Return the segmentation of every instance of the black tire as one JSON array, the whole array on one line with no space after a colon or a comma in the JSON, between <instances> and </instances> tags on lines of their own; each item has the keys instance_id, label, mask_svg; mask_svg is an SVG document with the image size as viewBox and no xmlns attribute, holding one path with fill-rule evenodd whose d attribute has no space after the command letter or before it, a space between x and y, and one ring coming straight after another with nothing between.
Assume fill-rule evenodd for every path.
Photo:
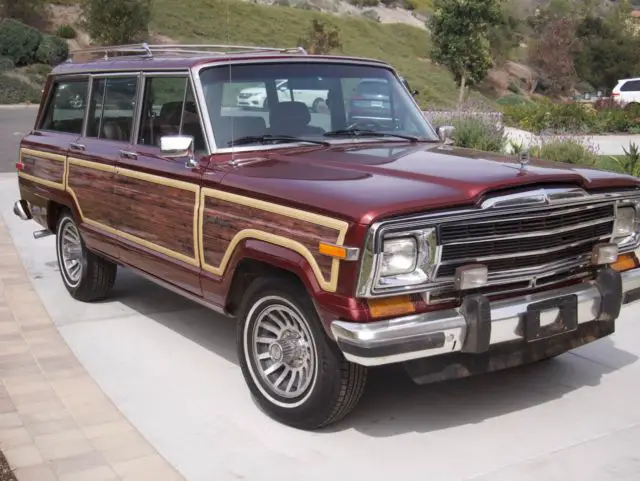
<instances>
[{"instance_id":1,"label":"black tire","mask_svg":"<svg viewBox=\"0 0 640 481\"><path fill-rule=\"evenodd\" d=\"M117 265L87 250L73 216L66 210L58 219L56 231L56 250L58 265L64 285L73 298L86 302L96 301L105 298L114 284L117 273ZM66 234L71 236L74 231L77 235L79 243L79 249L76 255L79 268L79 274L66 265L63 253L65 249L63 238Z\"/></svg>"},{"instance_id":2,"label":"black tire","mask_svg":"<svg viewBox=\"0 0 640 481\"><path fill-rule=\"evenodd\" d=\"M325 334L314 306L305 289L298 283L288 278L276 277L257 278L248 288L238 316L237 337L237 352L243 375L255 400L262 410L278 421L290 426L302 429L316 429L338 421L354 408L362 395L366 382L367 368L346 361L336 345ZM279 395L260 373L264 368L262 363L277 363L274 358L258 360L256 355L258 343L254 344L253 339L259 321L268 309L285 309L296 314L306 327L305 333L309 335L311 350L300 346L298 352L307 352L309 359L313 359L313 373L309 378L309 385L304 389L303 374L297 374L298 385L293 384L301 393L295 397L286 397ZM277 370L272 373L277 378L291 365L282 363L283 371ZM273 334L273 341L283 339L282 335ZM273 344L266 348L265 353L272 353ZM293 382L296 378L292 373L287 380ZM279 353L285 353L284 347Z\"/></svg>"}]
</instances>

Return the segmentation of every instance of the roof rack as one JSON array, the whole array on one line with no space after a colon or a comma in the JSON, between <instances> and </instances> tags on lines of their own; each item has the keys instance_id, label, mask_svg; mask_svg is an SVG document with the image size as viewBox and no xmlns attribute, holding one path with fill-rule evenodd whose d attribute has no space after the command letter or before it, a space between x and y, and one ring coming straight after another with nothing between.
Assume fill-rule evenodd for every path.
<instances>
[{"instance_id":1,"label":"roof rack","mask_svg":"<svg viewBox=\"0 0 640 481\"><path fill-rule=\"evenodd\" d=\"M75 50L70 52L69 62L73 62L74 58L81 57L83 61L92 60L106 60L116 57L128 57L151 58L155 56L223 56L243 54L276 53L286 53L308 55L303 47L287 48L230 45L212 45L208 44L192 45L166 44L154 45L142 43L136 44L93 47Z\"/></svg>"}]
</instances>

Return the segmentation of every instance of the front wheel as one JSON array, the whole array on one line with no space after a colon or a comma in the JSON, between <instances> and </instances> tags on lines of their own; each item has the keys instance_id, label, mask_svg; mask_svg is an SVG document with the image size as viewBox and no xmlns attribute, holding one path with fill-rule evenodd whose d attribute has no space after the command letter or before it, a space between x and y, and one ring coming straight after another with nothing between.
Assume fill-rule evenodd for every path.
<instances>
[{"instance_id":1,"label":"front wheel","mask_svg":"<svg viewBox=\"0 0 640 481\"><path fill-rule=\"evenodd\" d=\"M366 368L346 361L335 344L328 339L322 328L314 306L305 290L297 283L286 278L272 277L256 279L249 287L239 316L237 335L238 356L245 380L258 404L266 413L284 424L303 429L315 429L338 421L354 408L362 394L366 381Z\"/></svg>"},{"instance_id":2,"label":"front wheel","mask_svg":"<svg viewBox=\"0 0 640 481\"><path fill-rule=\"evenodd\" d=\"M56 231L56 248L58 265L64 285L68 291L75 299L87 302L104 299L114 284L117 272L117 265L88 251L81 237L79 230L73 217L69 212L65 212L59 218Z\"/></svg>"}]
</instances>

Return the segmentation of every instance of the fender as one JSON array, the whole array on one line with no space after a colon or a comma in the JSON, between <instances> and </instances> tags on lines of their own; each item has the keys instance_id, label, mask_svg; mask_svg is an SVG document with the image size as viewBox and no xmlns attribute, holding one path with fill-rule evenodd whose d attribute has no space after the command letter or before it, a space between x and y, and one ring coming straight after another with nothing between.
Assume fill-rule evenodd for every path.
<instances>
[{"instance_id":1,"label":"fender","mask_svg":"<svg viewBox=\"0 0 640 481\"><path fill-rule=\"evenodd\" d=\"M226 306L230 299L232 282L238 269L243 261L250 260L288 272L296 276L303 284L316 306L326 331L330 334L328 327L330 322L338 318L345 318L358 321L364 321L368 319L368 310L358 299L322 289L312 267L304 256L288 248L257 239L247 238L237 245L222 276L217 276L207 273L203 273L203 293L206 298L217 304Z\"/></svg>"}]
</instances>

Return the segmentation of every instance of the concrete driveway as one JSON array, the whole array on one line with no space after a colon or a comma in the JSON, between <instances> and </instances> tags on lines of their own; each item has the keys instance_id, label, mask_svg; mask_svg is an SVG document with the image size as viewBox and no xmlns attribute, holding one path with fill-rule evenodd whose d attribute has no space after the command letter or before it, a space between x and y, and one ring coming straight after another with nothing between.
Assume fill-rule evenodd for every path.
<instances>
[{"instance_id":1,"label":"concrete driveway","mask_svg":"<svg viewBox=\"0 0 640 481\"><path fill-rule=\"evenodd\" d=\"M339 424L315 433L298 431L275 423L258 410L245 388L234 352L234 321L221 317L121 269L111 300L94 304L77 303L68 296L58 276L52 237L35 241L30 234L36 225L17 220L9 210L17 194L15 175L0 175L0 210L36 290L60 332L83 366L132 424L187 480L200 481L245 479L252 480L402 480L565 481L636 480L640 478L640 386L640 325L637 307L624 309L615 335L548 362L476 378L417 387L397 368L374 371L361 403L353 414Z\"/></svg>"}]
</instances>

